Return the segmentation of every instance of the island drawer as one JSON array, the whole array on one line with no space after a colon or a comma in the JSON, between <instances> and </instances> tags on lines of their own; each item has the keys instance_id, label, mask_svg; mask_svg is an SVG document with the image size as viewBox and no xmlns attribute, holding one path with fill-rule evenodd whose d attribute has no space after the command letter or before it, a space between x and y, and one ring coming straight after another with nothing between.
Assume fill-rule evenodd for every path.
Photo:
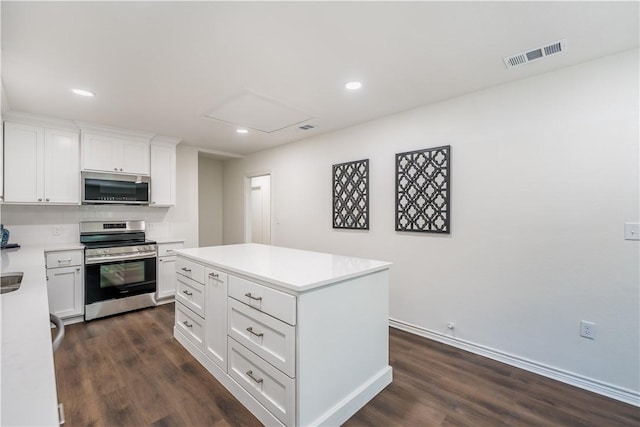
<instances>
[{"instance_id":1,"label":"island drawer","mask_svg":"<svg viewBox=\"0 0 640 427\"><path fill-rule=\"evenodd\" d=\"M235 276L229 275L229 296L291 325L296 325L296 297L267 287Z\"/></svg>"},{"instance_id":2,"label":"island drawer","mask_svg":"<svg viewBox=\"0 0 640 427\"><path fill-rule=\"evenodd\" d=\"M199 348L203 348L203 335L204 327L203 329L204 320L179 302L175 304L175 326L180 330L182 334L195 344Z\"/></svg>"},{"instance_id":3,"label":"island drawer","mask_svg":"<svg viewBox=\"0 0 640 427\"><path fill-rule=\"evenodd\" d=\"M54 268L72 266L77 266L82 265L83 259L83 251L79 250L71 250L69 251L61 251L47 252L45 253L46 261L46 268Z\"/></svg>"},{"instance_id":4,"label":"island drawer","mask_svg":"<svg viewBox=\"0 0 640 427\"><path fill-rule=\"evenodd\" d=\"M204 297L205 289L204 285L197 282L191 279L177 275L176 282L176 300L180 302L200 316L205 318L204 305Z\"/></svg>"},{"instance_id":5,"label":"island drawer","mask_svg":"<svg viewBox=\"0 0 640 427\"><path fill-rule=\"evenodd\" d=\"M294 409L295 405L295 380L284 374L231 338L229 338L228 349L229 375L285 425L290 426L295 425Z\"/></svg>"},{"instance_id":6,"label":"island drawer","mask_svg":"<svg viewBox=\"0 0 640 427\"><path fill-rule=\"evenodd\" d=\"M205 267L202 265L185 259L179 256L176 260L176 272L181 275L192 279L200 283L205 284Z\"/></svg>"},{"instance_id":7,"label":"island drawer","mask_svg":"<svg viewBox=\"0 0 640 427\"><path fill-rule=\"evenodd\" d=\"M295 377L295 328L229 297L228 314L228 334L237 341L292 378Z\"/></svg>"}]
</instances>

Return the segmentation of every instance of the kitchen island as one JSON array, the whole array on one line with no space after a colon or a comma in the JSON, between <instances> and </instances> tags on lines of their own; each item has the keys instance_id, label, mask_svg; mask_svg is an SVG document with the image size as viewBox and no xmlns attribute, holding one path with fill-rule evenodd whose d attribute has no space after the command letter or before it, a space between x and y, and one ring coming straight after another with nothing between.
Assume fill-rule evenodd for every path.
<instances>
[{"instance_id":1,"label":"kitchen island","mask_svg":"<svg viewBox=\"0 0 640 427\"><path fill-rule=\"evenodd\" d=\"M366 259L256 244L241 244L178 250L176 265L177 276L175 338L217 379L265 425L305 426L342 424L392 381L392 370L388 363L388 288L390 263Z\"/></svg>"}]
</instances>

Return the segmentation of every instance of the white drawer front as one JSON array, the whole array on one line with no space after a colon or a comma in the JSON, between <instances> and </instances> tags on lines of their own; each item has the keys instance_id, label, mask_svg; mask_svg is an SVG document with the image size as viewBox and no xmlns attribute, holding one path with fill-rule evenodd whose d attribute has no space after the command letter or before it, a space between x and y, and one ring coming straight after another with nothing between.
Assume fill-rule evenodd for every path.
<instances>
[{"instance_id":1,"label":"white drawer front","mask_svg":"<svg viewBox=\"0 0 640 427\"><path fill-rule=\"evenodd\" d=\"M162 244L158 244L158 255L159 257L175 255L175 250L182 249L183 249L183 243L164 243Z\"/></svg>"},{"instance_id":2,"label":"white drawer front","mask_svg":"<svg viewBox=\"0 0 640 427\"><path fill-rule=\"evenodd\" d=\"M77 266L82 265L83 259L83 251L79 250L74 250L72 251L66 251L46 252L46 268L53 268L73 266Z\"/></svg>"},{"instance_id":3,"label":"white drawer front","mask_svg":"<svg viewBox=\"0 0 640 427\"><path fill-rule=\"evenodd\" d=\"M229 337L229 375L234 379L285 425L290 426L294 425L295 380L290 378Z\"/></svg>"},{"instance_id":4,"label":"white drawer front","mask_svg":"<svg viewBox=\"0 0 640 427\"><path fill-rule=\"evenodd\" d=\"M176 272L181 275L192 279L200 283L204 284L205 272L205 267L202 265L185 259L179 256L176 261Z\"/></svg>"},{"instance_id":5,"label":"white drawer front","mask_svg":"<svg viewBox=\"0 0 640 427\"><path fill-rule=\"evenodd\" d=\"M176 299L202 317L204 317L204 294L205 290L204 285L188 278L177 275L176 286Z\"/></svg>"},{"instance_id":6,"label":"white drawer front","mask_svg":"<svg viewBox=\"0 0 640 427\"><path fill-rule=\"evenodd\" d=\"M176 309L175 314L175 325L182 333L185 336L196 345L200 348L203 348L203 334L204 330L203 326L204 320L180 303L176 303L175 306Z\"/></svg>"},{"instance_id":7,"label":"white drawer front","mask_svg":"<svg viewBox=\"0 0 640 427\"><path fill-rule=\"evenodd\" d=\"M233 299L229 297L228 314L228 334L233 338L285 373L290 377L295 377L295 327L289 325Z\"/></svg>"},{"instance_id":8,"label":"white drawer front","mask_svg":"<svg viewBox=\"0 0 640 427\"><path fill-rule=\"evenodd\" d=\"M253 282L230 275L229 278L229 295L238 300L287 323L291 325L296 325L296 297L267 287Z\"/></svg>"}]
</instances>

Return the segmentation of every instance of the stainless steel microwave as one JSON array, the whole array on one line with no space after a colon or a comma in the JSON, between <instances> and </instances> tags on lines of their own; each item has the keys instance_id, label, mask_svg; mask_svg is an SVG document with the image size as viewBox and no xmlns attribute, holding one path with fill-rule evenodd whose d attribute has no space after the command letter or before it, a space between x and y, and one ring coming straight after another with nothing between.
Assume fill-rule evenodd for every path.
<instances>
[{"instance_id":1,"label":"stainless steel microwave","mask_svg":"<svg viewBox=\"0 0 640 427\"><path fill-rule=\"evenodd\" d=\"M150 193L150 179L148 176L117 174L113 174L94 172L82 172L81 176L82 182L81 186L82 190L82 204L113 204L148 205Z\"/></svg>"}]
</instances>

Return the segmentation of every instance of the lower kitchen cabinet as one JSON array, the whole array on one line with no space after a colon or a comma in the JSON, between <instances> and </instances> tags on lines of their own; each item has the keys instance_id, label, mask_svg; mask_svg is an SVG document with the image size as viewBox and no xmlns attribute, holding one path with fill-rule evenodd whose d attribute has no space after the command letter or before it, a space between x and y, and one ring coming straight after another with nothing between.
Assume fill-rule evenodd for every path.
<instances>
[{"instance_id":1,"label":"lower kitchen cabinet","mask_svg":"<svg viewBox=\"0 0 640 427\"><path fill-rule=\"evenodd\" d=\"M228 275L220 271L209 268L205 268L205 313L206 317L205 332L205 354L226 372L227 366L227 323L226 319L227 307L227 291Z\"/></svg>"},{"instance_id":2,"label":"lower kitchen cabinet","mask_svg":"<svg viewBox=\"0 0 640 427\"><path fill-rule=\"evenodd\" d=\"M84 285L83 262L83 253L80 249L71 251L61 251L45 252L47 271L47 287L50 312L63 320L75 318L81 319L84 314Z\"/></svg>"},{"instance_id":3,"label":"lower kitchen cabinet","mask_svg":"<svg viewBox=\"0 0 640 427\"><path fill-rule=\"evenodd\" d=\"M176 259L175 250L183 248L183 242L172 242L168 243L158 243L157 274L156 280L157 284L156 296L156 300L160 302L171 302L176 292Z\"/></svg>"},{"instance_id":4,"label":"lower kitchen cabinet","mask_svg":"<svg viewBox=\"0 0 640 427\"><path fill-rule=\"evenodd\" d=\"M204 310L198 315L187 299L177 298L174 337L222 384L265 425L274 426L341 425L392 381L392 370L388 362L388 301L389 263L364 259L309 252L256 244L243 244L178 250L177 272L189 286L204 286Z\"/></svg>"}]
</instances>

